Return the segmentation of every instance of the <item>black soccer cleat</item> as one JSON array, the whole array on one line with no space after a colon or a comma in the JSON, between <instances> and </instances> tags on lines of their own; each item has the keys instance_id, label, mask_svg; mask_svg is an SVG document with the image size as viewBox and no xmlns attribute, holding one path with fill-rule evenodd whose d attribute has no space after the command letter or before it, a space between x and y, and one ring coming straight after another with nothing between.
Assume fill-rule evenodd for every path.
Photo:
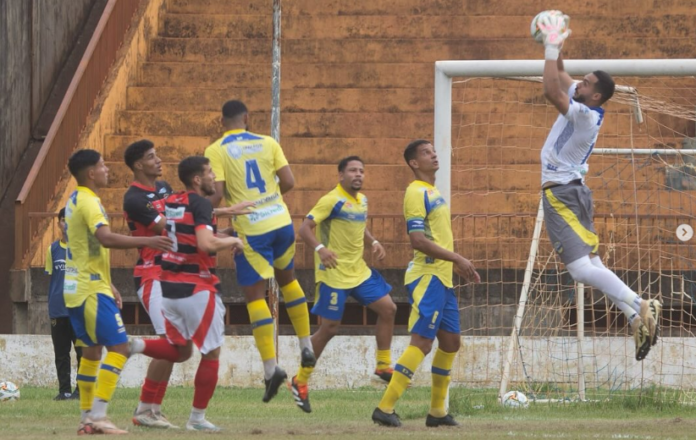
<instances>
[{"instance_id":1,"label":"black soccer cleat","mask_svg":"<svg viewBox=\"0 0 696 440\"><path fill-rule=\"evenodd\" d=\"M287 374L284 370L277 366L276 367L271 379L267 380L264 379L265 386L265 390L263 398L263 402L266 403L270 401L274 397L277 395L279 387L285 382L287 378Z\"/></svg>"},{"instance_id":2,"label":"black soccer cleat","mask_svg":"<svg viewBox=\"0 0 696 440\"><path fill-rule=\"evenodd\" d=\"M425 423L427 427L451 426L460 426L460 424L449 414L441 418L438 418L428 414Z\"/></svg>"},{"instance_id":3,"label":"black soccer cleat","mask_svg":"<svg viewBox=\"0 0 696 440\"><path fill-rule=\"evenodd\" d=\"M381 426L392 427L399 427L402 425L399 417L395 412L390 414L386 413L379 408L375 408L373 412L372 417L373 422Z\"/></svg>"},{"instance_id":4,"label":"black soccer cleat","mask_svg":"<svg viewBox=\"0 0 696 440\"><path fill-rule=\"evenodd\" d=\"M304 348L301 352L301 366L304 368L314 368L316 364L316 357L313 352L313 351L308 348Z\"/></svg>"}]
</instances>

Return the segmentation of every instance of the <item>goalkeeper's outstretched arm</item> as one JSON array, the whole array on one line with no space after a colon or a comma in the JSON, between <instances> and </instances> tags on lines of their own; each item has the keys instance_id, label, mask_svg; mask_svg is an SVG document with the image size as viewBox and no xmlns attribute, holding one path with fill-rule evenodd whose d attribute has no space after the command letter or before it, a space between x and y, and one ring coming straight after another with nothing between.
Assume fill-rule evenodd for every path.
<instances>
[{"instance_id":1,"label":"goalkeeper's outstretched arm","mask_svg":"<svg viewBox=\"0 0 696 440\"><path fill-rule=\"evenodd\" d=\"M544 35L545 57L545 61L543 77L543 84L545 97L554 105L561 114L565 115L569 107L569 100L566 91L569 87L563 87L563 83L567 80L565 70L562 77L558 67L562 65L562 60L559 61L561 48L565 40L570 34L570 29L564 31L565 18L558 16L551 17L546 16L541 19L539 26Z\"/></svg>"}]
</instances>

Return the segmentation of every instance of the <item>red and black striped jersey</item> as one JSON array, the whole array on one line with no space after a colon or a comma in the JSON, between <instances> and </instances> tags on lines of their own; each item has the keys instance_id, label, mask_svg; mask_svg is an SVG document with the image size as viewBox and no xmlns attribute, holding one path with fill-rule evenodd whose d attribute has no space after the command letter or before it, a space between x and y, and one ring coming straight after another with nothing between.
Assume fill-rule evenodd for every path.
<instances>
[{"instance_id":1,"label":"red and black striped jersey","mask_svg":"<svg viewBox=\"0 0 696 440\"><path fill-rule=\"evenodd\" d=\"M165 200L173 191L166 181L155 181L155 188L145 186L134 181L124 195L123 204L124 216L132 235L140 237L148 237L158 235L151 228L158 223L163 215ZM134 269L135 288L139 289L142 283L151 280L158 280L161 272L161 256L162 252L151 248L144 247L139 249L139 259Z\"/></svg>"},{"instance_id":2,"label":"red and black striped jersey","mask_svg":"<svg viewBox=\"0 0 696 440\"><path fill-rule=\"evenodd\" d=\"M165 214L167 219L166 232L170 238L174 241L173 250L162 254L162 272L160 278L163 297L168 298L181 298L190 296L201 290L219 291L219 280L215 273L216 263L216 255L203 252L197 247L196 230L207 227L213 234L217 233L216 219L213 213L213 206L209 200L192 191L174 193L166 199L165 208Z\"/></svg>"}]
</instances>

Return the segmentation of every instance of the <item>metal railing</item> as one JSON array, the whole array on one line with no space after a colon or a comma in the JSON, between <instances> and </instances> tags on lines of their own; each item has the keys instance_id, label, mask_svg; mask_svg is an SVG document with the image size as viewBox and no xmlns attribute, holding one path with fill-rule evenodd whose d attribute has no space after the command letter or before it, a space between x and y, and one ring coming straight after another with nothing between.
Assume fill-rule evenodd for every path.
<instances>
[{"instance_id":1,"label":"metal railing","mask_svg":"<svg viewBox=\"0 0 696 440\"><path fill-rule=\"evenodd\" d=\"M131 24L132 18L142 0L109 0L107 5L91 39L42 146L15 203L15 268L27 268L29 261L32 241L39 235L43 223L30 220L30 213L45 212L57 195L57 185L63 177L68 159L75 149L111 67L116 59L117 53Z\"/></svg>"}]
</instances>

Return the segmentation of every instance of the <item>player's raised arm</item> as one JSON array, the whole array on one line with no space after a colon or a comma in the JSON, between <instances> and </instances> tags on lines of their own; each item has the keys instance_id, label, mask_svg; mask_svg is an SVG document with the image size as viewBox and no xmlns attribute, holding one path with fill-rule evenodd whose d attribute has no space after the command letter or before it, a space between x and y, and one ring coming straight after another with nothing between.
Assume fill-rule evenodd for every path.
<instances>
[{"instance_id":1,"label":"player's raised arm","mask_svg":"<svg viewBox=\"0 0 696 440\"><path fill-rule=\"evenodd\" d=\"M568 78L566 73L561 74L558 67L563 64L559 59L561 49L565 40L570 34L570 30L566 28L565 16L557 15L544 15L540 20L539 27L544 36L545 58L545 62L543 76L544 95L557 109L563 116L567 113L569 105L569 99L566 91L570 84L564 88L564 83L566 83Z\"/></svg>"}]
</instances>

